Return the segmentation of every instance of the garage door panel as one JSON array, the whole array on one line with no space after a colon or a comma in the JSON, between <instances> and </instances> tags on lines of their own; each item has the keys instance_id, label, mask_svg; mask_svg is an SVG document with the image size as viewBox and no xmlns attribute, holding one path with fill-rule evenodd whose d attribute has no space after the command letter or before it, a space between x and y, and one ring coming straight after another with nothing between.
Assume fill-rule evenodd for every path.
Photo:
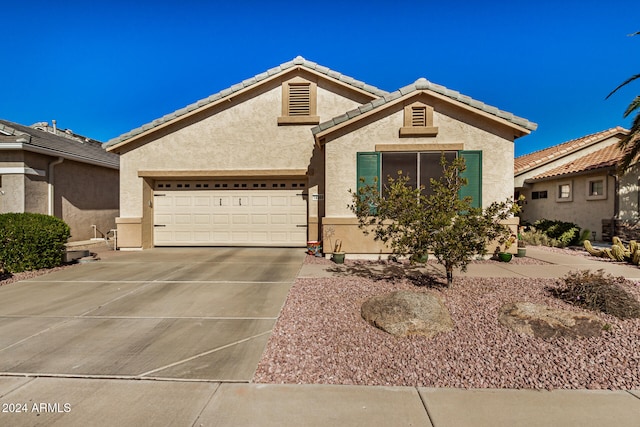
<instances>
[{"instance_id":1,"label":"garage door panel","mask_svg":"<svg viewBox=\"0 0 640 427\"><path fill-rule=\"evenodd\" d=\"M251 205L254 206L268 206L269 202L269 197L267 196L253 196L251 199Z\"/></svg>"},{"instance_id":2,"label":"garage door panel","mask_svg":"<svg viewBox=\"0 0 640 427\"><path fill-rule=\"evenodd\" d=\"M214 224L221 225L225 225L230 223L230 218L228 214L213 214L212 217L212 223Z\"/></svg>"},{"instance_id":3,"label":"garage door panel","mask_svg":"<svg viewBox=\"0 0 640 427\"><path fill-rule=\"evenodd\" d=\"M269 224L269 215L267 214L253 214L255 215L251 215L251 219L250 220L252 224L262 225Z\"/></svg>"},{"instance_id":4,"label":"garage door panel","mask_svg":"<svg viewBox=\"0 0 640 427\"><path fill-rule=\"evenodd\" d=\"M250 223L249 218L250 220L250 216L247 214L236 214L231 216L231 220L232 224L248 224Z\"/></svg>"},{"instance_id":5,"label":"garage door panel","mask_svg":"<svg viewBox=\"0 0 640 427\"><path fill-rule=\"evenodd\" d=\"M307 218L306 220L306 215L301 215L291 214L290 217L290 222L294 224L299 225L306 224Z\"/></svg>"},{"instance_id":6,"label":"garage door panel","mask_svg":"<svg viewBox=\"0 0 640 427\"><path fill-rule=\"evenodd\" d=\"M271 197L271 206L289 206L288 198L289 199L290 198L284 195L282 196L275 196Z\"/></svg>"},{"instance_id":7,"label":"garage door panel","mask_svg":"<svg viewBox=\"0 0 640 427\"><path fill-rule=\"evenodd\" d=\"M188 225L193 223L193 220L192 215L188 214L178 214L174 215L174 220L173 224L178 225Z\"/></svg>"},{"instance_id":8,"label":"garage door panel","mask_svg":"<svg viewBox=\"0 0 640 427\"><path fill-rule=\"evenodd\" d=\"M191 206L193 203L193 197L184 195L186 196L175 196L174 199L174 203L176 207L184 207Z\"/></svg>"},{"instance_id":9,"label":"garage door panel","mask_svg":"<svg viewBox=\"0 0 640 427\"><path fill-rule=\"evenodd\" d=\"M196 214L193 216L194 224L199 225L209 225L212 223L211 216L212 215L204 214Z\"/></svg>"},{"instance_id":10,"label":"garage door panel","mask_svg":"<svg viewBox=\"0 0 640 427\"><path fill-rule=\"evenodd\" d=\"M211 239L211 233L207 231L197 231L193 233L193 238L196 242L201 243L205 243L210 241Z\"/></svg>"},{"instance_id":11,"label":"garage door panel","mask_svg":"<svg viewBox=\"0 0 640 427\"><path fill-rule=\"evenodd\" d=\"M154 231L155 245L161 246L194 245L230 246L239 245L306 246L306 228L297 225L306 225L307 208L306 201L300 194L300 190L280 189L255 190L187 190L161 191L162 196L155 197L154 210Z\"/></svg>"},{"instance_id":12,"label":"garage door panel","mask_svg":"<svg viewBox=\"0 0 640 427\"><path fill-rule=\"evenodd\" d=\"M194 199L194 206L200 207L207 206L211 206L212 201L210 197L208 196L203 197L201 196L195 196Z\"/></svg>"}]
</instances>

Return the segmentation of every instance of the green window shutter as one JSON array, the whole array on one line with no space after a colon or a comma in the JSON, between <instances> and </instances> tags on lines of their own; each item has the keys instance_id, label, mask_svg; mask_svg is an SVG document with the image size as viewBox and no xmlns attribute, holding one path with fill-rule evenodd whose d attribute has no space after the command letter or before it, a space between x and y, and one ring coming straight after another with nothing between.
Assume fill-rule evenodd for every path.
<instances>
[{"instance_id":1,"label":"green window shutter","mask_svg":"<svg viewBox=\"0 0 640 427\"><path fill-rule=\"evenodd\" d=\"M467 179L467 185L461 188L459 193L459 197L462 198L469 196L472 198L472 207L482 207L482 151L459 151L459 155L465 160L466 170L460 176Z\"/></svg>"},{"instance_id":2,"label":"green window shutter","mask_svg":"<svg viewBox=\"0 0 640 427\"><path fill-rule=\"evenodd\" d=\"M357 175L356 179L357 183L357 190L359 194L361 188L367 185L373 186L377 183L379 192L381 183L380 174L381 163L380 158L380 152L359 152L357 155ZM375 209L371 207L371 213L375 215ZM364 182L361 181L363 177Z\"/></svg>"},{"instance_id":3,"label":"green window shutter","mask_svg":"<svg viewBox=\"0 0 640 427\"><path fill-rule=\"evenodd\" d=\"M366 185L370 185L373 186L376 182L377 178L378 190L380 187L380 152L361 152L357 154L357 190ZM362 178L364 178L364 182L360 182Z\"/></svg>"}]
</instances>

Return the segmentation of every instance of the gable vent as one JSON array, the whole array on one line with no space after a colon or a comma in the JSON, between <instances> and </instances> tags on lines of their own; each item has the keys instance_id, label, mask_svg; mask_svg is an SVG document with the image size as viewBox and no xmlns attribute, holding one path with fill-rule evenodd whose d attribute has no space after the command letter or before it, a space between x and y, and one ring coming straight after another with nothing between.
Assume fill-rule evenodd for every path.
<instances>
[{"instance_id":1,"label":"gable vent","mask_svg":"<svg viewBox=\"0 0 640 427\"><path fill-rule=\"evenodd\" d=\"M412 113L411 122L413 127L423 127L427 126L426 107L412 107Z\"/></svg>"},{"instance_id":2,"label":"gable vent","mask_svg":"<svg viewBox=\"0 0 640 427\"><path fill-rule=\"evenodd\" d=\"M289 89L289 116L310 116L310 84L290 84Z\"/></svg>"}]
</instances>

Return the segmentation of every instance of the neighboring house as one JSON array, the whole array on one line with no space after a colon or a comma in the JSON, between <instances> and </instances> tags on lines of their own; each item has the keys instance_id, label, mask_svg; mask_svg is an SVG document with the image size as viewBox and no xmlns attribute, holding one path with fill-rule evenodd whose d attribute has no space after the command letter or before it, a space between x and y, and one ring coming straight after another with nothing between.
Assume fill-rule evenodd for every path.
<instances>
[{"instance_id":1,"label":"neighboring house","mask_svg":"<svg viewBox=\"0 0 640 427\"><path fill-rule=\"evenodd\" d=\"M297 58L107 142L107 150L121 155L121 216L117 219L119 246L122 250L177 245L203 245L302 246L325 235L324 252L332 252L327 237L343 240L343 249L350 254L370 254L387 251L358 229L356 218L347 206L351 201L349 190L356 189L359 177L384 177L401 169L421 184L440 173L439 159L443 151L449 156L463 155L467 160L469 184L467 192L479 206L512 196L514 140L535 130L535 124L423 79L396 92L386 92L297 56Z\"/></svg>"},{"instance_id":2,"label":"neighboring house","mask_svg":"<svg viewBox=\"0 0 640 427\"><path fill-rule=\"evenodd\" d=\"M63 131L45 123L38 123L29 127L0 119L0 213L17 212L27 212L53 215L63 220L70 226L71 232L70 242L88 240L94 236L101 237L115 227L115 219L118 215L119 173L119 160L117 155L105 152L100 142L75 134L69 130Z\"/></svg>"},{"instance_id":3,"label":"neighboring house","mask_svg":"<svg viewBox=\"0 0 640 427\"><path fill-rule=\"evenodd\" d=\"M639 206L639 168L637 164L621 177L616 176L616 169L622 154L617 145L621 138L628 134L627 130L621 127L616 127L576 139L539 151L515 158L515 193L524 195L526 199L521 216L523 221L532 223L539 219L561 220L575 223L582 228L595 232L595 240L610 240L614 234L627 239L640 237L638 223L640 219ZM615 223L615 230L610 228Z\"/></svg>"}]
</instances>

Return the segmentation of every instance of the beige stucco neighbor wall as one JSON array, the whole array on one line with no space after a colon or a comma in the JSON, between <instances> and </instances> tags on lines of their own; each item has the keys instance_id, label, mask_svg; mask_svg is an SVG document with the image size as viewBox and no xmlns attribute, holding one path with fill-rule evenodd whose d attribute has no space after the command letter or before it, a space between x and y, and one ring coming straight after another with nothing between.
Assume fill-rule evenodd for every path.
<instances>
[{"instance_id":1,"label":"beige stucco neighbor wall","mask_svg":"<svg viewBox=\"0 0 640 427\"><path fill-rule=\"evenodd\" d=\"M619 217L621 220L628 221L632 223L636 223L640 222L640 201L639 197L640 187L640 165L636 164L622 177L620 178L619 187Z\"/></svg>"},{"instance_id":2,"label":"beige stucco neighbor wall","mask_svg":"<svg viewBox=\"0 0 640 427\"><path fill-rule=\"evenodd\" d=\"M482 200L485 207L494 201L501 201L513 196L513 171L514 145L512 140L506 139L507 132L503 126L493 123L488 119L481 120L476 117L469 117L475 124L471 125L464 122L464 113L446 114L436 106L433 125L439 128L436 137L399 138L399 130L403 125L403 105L398 105L396 109L386 116L373 118L366 125L340 135L325 143L326 159L326 212L322 222L326 226L335 225L336 237L343 240L343 250L349 253L375 253L381 250L380 245L371 245L370 238L364 237L362 231L357 228L354 215L347 206L352 203L349 190L355 190L357 183L356 157L358 152L374 152L377 145L410 144L420 144L422 151L429 150L422 145L432 145L435 151L441 151L449 146L454 150L482 150L483 168ZM447 113L452 113L443 107Z\"/></svg>"},{"instance_id":3,"label":"beige stucco neighbor wall","mask_svg":"<svg viewBox=\"0 0 640 427\"><path fill-rule=\"evenodd\" d=\"M193 119L183 126L177 125L157 136L150 136L148 142L139 145L133 150L125 147L121 155L120 196L119 244L124 248L126 241L133 245L146 241L148 237L142 237L143 197L143 180L139 175L139 171L223 171L235 172L246 170L257 176L262 170L267 174L274 170L306 170L308 174L308 186L311 194L322 190L322 160L312 158L322 154L317 148L310 130L313 125L278 125L278 117L282 115L282 82L295 76L291 75L284 79L256 89L256 93L251 93L231 99L214 111ZM317 89L317 112L322 122L357 107L361 102L343 93L344 89L338 88L320 80ZM317 238L320 207L309 197L310 229L309 238Z\"/></svg>"},{"instance_id":4,"label":"beige stucco neighbor wall","mask_svg":"<svg viewBox=\"0 0 640 427\"><path fill-rule=\"evenodd\" d=\"M104 237L110 230L115 229L115 219L118 215L119 172L115 169L100 167L72 161L67 160L56 166L54 174L55 183L54 188L55 201L54 208L55 215L63 219L71 228L71 236L69 241L80 241L94 238L93 225L97 227L97 237Z\"/></svg>"},{"instance_id":5,"label":"beige stucco neighbor wall","mask_svg":"<svg viewBox=\"0 0 640 427\"><path fill-rule=\"evenodd\" d=\"M558 220L575 223L583 229L597 232L596 238L602 235L601 219L612 218L614 214L615 192L615 178L601 172L596 174L582 175L559 179L537 182L527 186L522 192L526 199L521 215L522 220L532 223L540 219ZM605 179L607 184L606 199L588 200L588 181L594 179ZM572 196L570 201L557 201L558 185L566 183L570 184L572 189ZM532 191L547 191L548 198L544 199L532 199L531 195Z\"/></svg>"},{"instance_id":6,"label":"beige stucco neighbor wall","mask_svg":"<svg viewBox=\"0 0 640 427\"><path fill-rule=\"evenodd\" d=\"M25 200L24 193L25 184L24 186L25 174L4 174L2 177L2 184L0 188L1 191L0 196L0 213L19 212L24 212L24 204Z\"/></svg>"},{"instance_id":7,"label":"beige stucco neighbor wall","mask_svg":"<svg viewBox=\"0 0 640 427\"><path fill-rule=\"evenodd\" d=\"M118 214L118 187L119 175L118 170L66 160L56 166L54 170L54 215L65 221L71 229L70 241L87 240L94 237L92 225L96 225L100 231L107 232L115 227L115 219ZM2 177L2 191L6 194L0 195L0 213L11 212L27 212L45 214L49 213L48 165L58 158L29 152L21 152L18 157L23 161L17 162L3 162L0 167L16 167L34 169L45 172L44 176L29 174L7 174Z\"/></svg>"}]
</instances>

